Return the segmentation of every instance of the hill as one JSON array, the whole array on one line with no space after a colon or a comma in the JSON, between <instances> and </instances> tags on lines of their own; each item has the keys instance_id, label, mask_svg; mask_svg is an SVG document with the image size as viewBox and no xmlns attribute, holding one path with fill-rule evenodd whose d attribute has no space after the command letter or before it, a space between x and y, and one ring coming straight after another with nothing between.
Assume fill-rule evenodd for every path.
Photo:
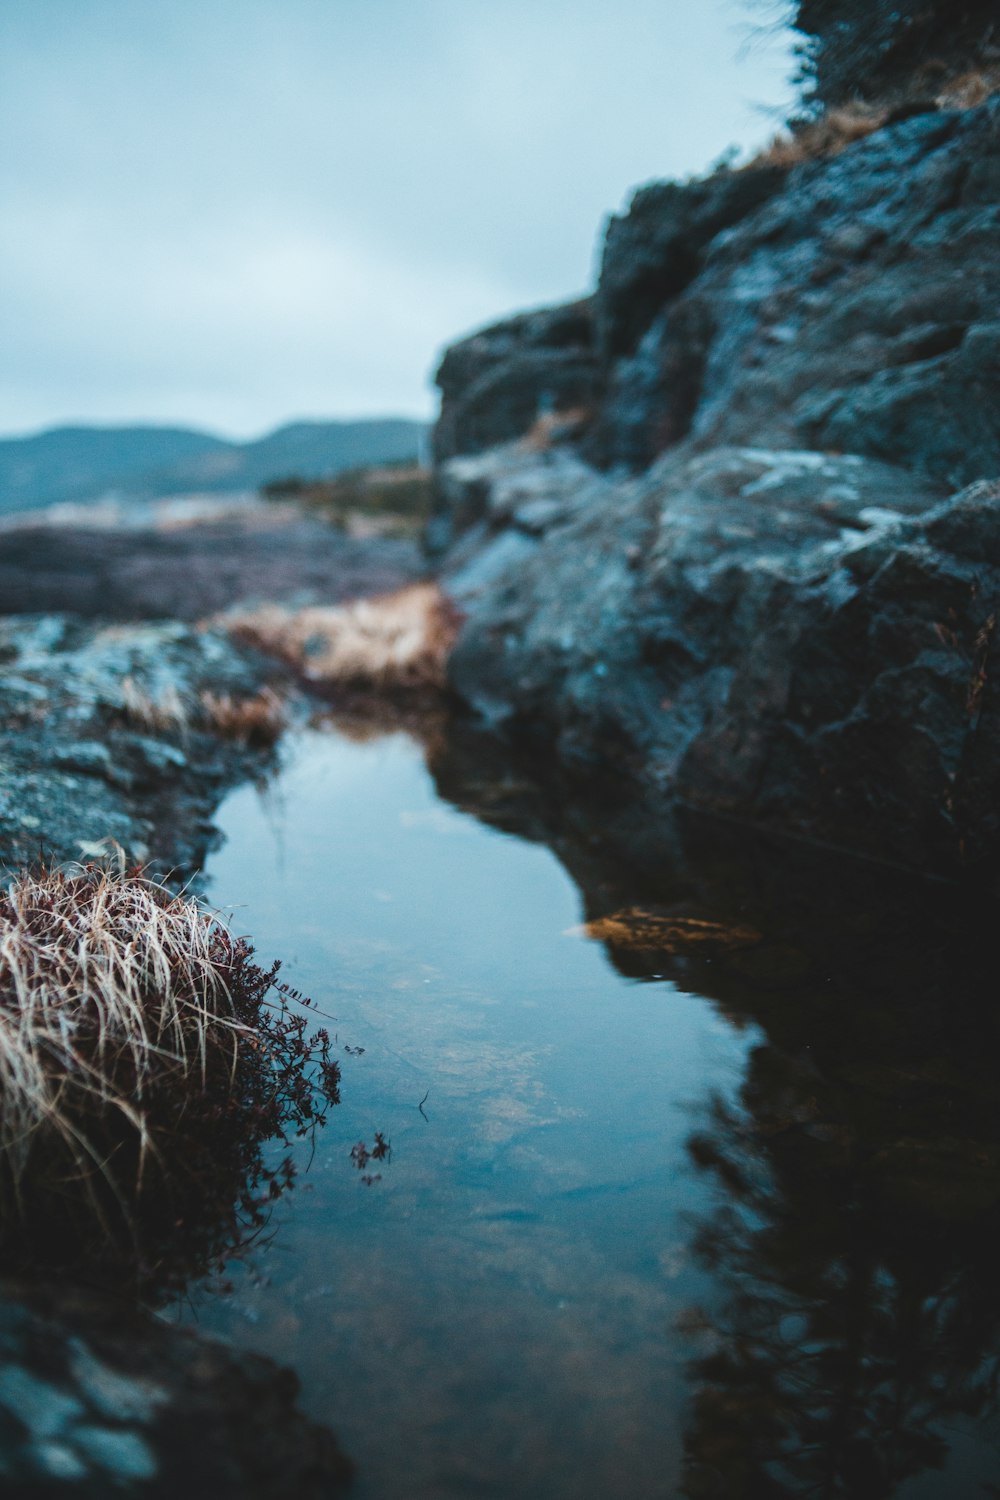
<instances>
[{"instance_id":1,"label":"hill","mask_svg":"<svg viewBox=\"0 0 1000 1500\"><path fill-rule=\"evenodd\" d=\"M360 466L416 459L425 431L425 424L410 419L378 418L353 421L301 422L285 425L259 439L241 443L193 429L145 426L101 427L60 427L27 437L0 439L0 513L31 509L55 502L96 500L109 492L142 499L194 491L222 492L256 489L268 482L293 475L304 480L324 479Z\"/></svg>"}]
</instances>

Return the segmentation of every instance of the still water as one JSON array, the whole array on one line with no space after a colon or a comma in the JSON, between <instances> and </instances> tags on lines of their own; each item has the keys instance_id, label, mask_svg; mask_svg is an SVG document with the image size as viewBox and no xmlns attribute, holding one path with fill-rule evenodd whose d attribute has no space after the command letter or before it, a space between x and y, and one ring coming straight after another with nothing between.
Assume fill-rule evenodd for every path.
<instances>
[{"instance_id":1,"label":"still water","mask_svg":"<svg viewBox=\"0 0 1000 1500\"><path fill-rule=\"evenodd\" d=\"M297 1188L277 1206L269 1237L221 1284L196 1287L176 1315L296 1369L306 1412L330 1425L358 1465L357 1500L420 1496L577 1497L996 1494L1000 1471L995 1439L997 1180L991 1036L977 1035L973 1062L941 1053L935 964L924 960L905 1016L892 979L875 977L886 1008L861 1029L842 1009L858 975L801 945L801 921L727 860L697 871L651 881L595 862L593 838L527 839L495 807L518 802L513 773L441 766L407 733L347 735L329 726L295 736L272 783L232 793L218 818L226 840L210 862L208 896L252 936L260 961L283 958L283 978L331 1016L343 1073L341 1094ZM390 1158L357 1165L351 1150L378 1132L392 1144ZM953 1008L947 1028L963 1042L967 1035Z\"/></svg>"}]
</instances>

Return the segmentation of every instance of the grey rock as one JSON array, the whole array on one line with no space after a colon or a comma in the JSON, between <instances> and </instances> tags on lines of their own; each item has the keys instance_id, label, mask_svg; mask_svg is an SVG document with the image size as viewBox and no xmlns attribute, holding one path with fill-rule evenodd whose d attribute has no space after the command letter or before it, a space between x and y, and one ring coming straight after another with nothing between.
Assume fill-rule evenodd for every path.
<instances>
[{"instance_id":1,"label":"grey rock","mask_svg":"<svg viewBox=\"0 0 1000 1500\"><path fill-rule=\"evenodd\" d=\"M435 377L442 394L441 413L434 433L434 454L437 462L465 453L474 453L525 434L539 416L555 410L590 406L597 398L601 382L594 344L593 315L591 301L584 299L556 308L525 314L481 330L446 351Z\"/></svg>"},{"instance_id":2,"label":"grey rock","mask_svg":"<svg viewBox=\"0 0 1000 1500\"><path fill-rule=\"evenodd\" d=\"M941 502L941 486L873 460L812 452L732 448L663 458L642 481L622 484L612 500L597 490L585 511L463 601L467 617L452 659L452 685L478 712L551 749L582 772L615 775L658 816L675 800L917 867L951 871L1000 855L1000 768L991 750L1000 700L993 669L1000 583L1000 486L981 485Z\"/></svg>"},{"instance_id":3,"label":"grey rock","mask_svg":"<svg viewBox=\"0 0 1000 1500\"><path fill-rule=\"evenodd\" d=\"M595 305L597 343L605 361L631 353L659 310L692 282L700 269L706 248L719 233L740 221L780 189L787 173L783 168L768 167L735 172L723 169L707 178L686 183L653 183L636 191L625 214L611 217L607 228Z\"/></svg>"},{"instance_id":4,"label":"grey rock","mask_svg":"<svg viewBox=\"0 0 1000 1500\"><path fill-rule=\"evenodd\" d=\"M467 615L451 664L454 690L482 714L557 756L565 770L612 779L661 831L677 801L929 870L993 867L1000 852L1000 763L995 752L995 639L1000 611L1000 490L980 483L1000 474L1000 331L995 304L1000 268L1000 96L965 111L901 106L887 123L832 157L809 160L785 172L717 172L701 183L647 186L609 227L592 313L600 377L593 420L546 453L527 440L451 461L450 415L461 411L465 373L473 390L509 357L514 325L462 344L447 359L436 524L444 580ZM826 45L834 17L860 13L837 0L815 24ZM546 324L532 314L519 337Z\"/></svg>"},{"instance_id":5,"label":"grey rock","mask_svg":"<svg viewBox=\"0 0 1000 1500\"><path fill-rule=\"evenodd\" d=\"M702 268L679 295L664 302L633 352L615 362L590 452L600 463L644 467L664 448L691 434L701 447L732 443L835 448L906 464L957 486L1000 469L1000 407L996 400L995 288L1000 268L1000 213L994 191L978 180L979 163L996 159L1000 148L999 98L977 110L919 116L880 130L828 161L810 162L790 172L784 189L707 247Z\"/></svg>"},{"instance_id":6,"label":"grey rock","mask_svg":"<svg viewBox=\"0 0 1000 1500\"><path fill-rule=\"evenodd\" d=\"M437 373L443 401L434 443L437 463L512 440L526 433L544 410L582 405L592 417L573 438L589 461L603 468L645 469L661 453L689 438L703 448L727 444L836 449L907 465L956 487L1000 470L996 288L1000 267L1000 96L975 109L904 114L830 158L807 161L789 171L773 167L721 170L698 182L651 184L636 192L626 213L609 220L597 288L590 302L526 314L475 334L448 350ZM433 541L439 551L449 543L446 517L456 508L442 472Z\"/></svg>"},{"instance_id":7,"label":"grey rock","mask_svg":"<svg viewBox=\"0 0 1000 1500\"><path fill-rule=\"evenodd\" d=\"M93 857L117 844L129 859L186 874L197 868L212 838L210 815L225 788L242 776L259 772L264 762L260 753L218 738L202 718L201 694L207 690L238 696L256 693L271 670L260 658L236 648L224 636L175 623L97 626L63 616L19 616L0 619L0 868L15 870L43 858L56 863Z\"/></svg>"},{"instance_id":8,"label":"grey rock","mask_svg":"<svg viewBox=\"0 0 1000 1500\"><path fill-rule=\"evenodd\" d=\"M303 1417L296 1407L296 1377L261 1357L238 1352L158 1320L109 1295L68 1287L10 1282L0 1285L0 1478L5 1492L26 1497L72 1496L79 1500L100 1500L119 1491L149 1500L167 1500L185 1493L269 1499L290 1494L325 1498L343 1493L352 1469L328 1431Z\"/></svg>"},{"instance_id":9,"label":"grey rock","mask_svg":"<svg viewBox=\"0 0 1000 1500\"><path fill-rule=\"evenodd\" d=\"M439 550L449 552L449 566L454 570L456 560L469 550L467 543L458 553L454 550L468 531L479 527L477 547L484 536L512 522L531 534L538 534L566 520L586 505L594 489L604 487L606 481L573 452L561 447L539 451L523 443L509 443L475 456L455 457L441 464L436 474L440 509Z\"/></svg>"}]
</instances>

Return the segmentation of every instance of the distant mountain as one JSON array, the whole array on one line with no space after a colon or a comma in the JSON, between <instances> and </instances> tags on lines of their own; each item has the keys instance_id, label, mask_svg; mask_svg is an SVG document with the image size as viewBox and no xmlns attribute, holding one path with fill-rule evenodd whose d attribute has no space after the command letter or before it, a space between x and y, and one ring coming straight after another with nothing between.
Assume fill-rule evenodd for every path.
<instances>
[{"instance_id":1,"label":"distant mountain","mask_svg":"<svg viewBox=\"0 0 1000 1500\"><path fill-rule=\"evenodd\" d=\"M62 427L24 438L0 439L0 513L29 509L56 502L94 500L111 492L127 498L145 499L193 491L223 492L255 489L272 480L294 476L309 480L324 479L360 466L415 459L420 454L427 426L415 420L390 418L352 421L302 422L287 425L259 439L239 444L203 431L167 427Z\"/></svg>"}]
</instances>

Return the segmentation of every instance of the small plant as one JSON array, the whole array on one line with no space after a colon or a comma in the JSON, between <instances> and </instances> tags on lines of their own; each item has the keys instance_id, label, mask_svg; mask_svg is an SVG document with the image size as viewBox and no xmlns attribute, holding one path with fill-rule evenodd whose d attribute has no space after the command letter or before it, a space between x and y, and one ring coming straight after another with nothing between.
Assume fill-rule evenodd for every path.
<instances>
[{"instance_id":1,"label":"small plant","mask_svg":"<svg viewBox=\"0 0 1000 1500\"><path fill-rule=\"evenodd\" d=\"M365 1170L370 1161L388 1162L391 1158L391 1144L380 1130L374 1132L374 1144L370 1149L365 1141L359 1141L351 1148L350 1157L355 1166L362 1174L361 1181L369 1187L382 1180L381 1173L370 1173Z\"/></svg>"},{"instance_id":2,"label":"small plant","mask_svg":"<svg viewBox=\"0 0 1000 1500\"><path fill-rule=\"evenodd\" d=\"M307 1034L307 1021L275 987L277 969L256 966L251 946L190 898L172 893L143 874L91 864L71 870L21 874L0 897L0 1262L16 1267L65 1264L163 1282L205 1267L259 1232L271 1202L295 1176L290 1157L270 1166L262 1147L314 1130L337 1099L340 1074L325 1030Z\"/></svg>"},{"instance_id":3,"label":"small plant","mask_svg":"<svg viewBox=\"0 0 1000 1500\"><path fill-rule=\"evenodd\" d=\"M287 727L288 719L284 701L271 689L266 687L257 694L249 697L235 698L227 694L218 695L205 691L199 697L208 727L220 737L255 747L268 747L275 744Z\"/></svg>"},{"instance_id":4,"label":"small plant","mask_svg":"<svg viewBox=\"0 0 1000 1500\"><path fill-rule=\"evenodd\" d=\"M170 686L155 698L130 675L124 677L121 684L121 710L127 722L137 728L147 732L172 734L185 737L191 728L191 709L174 685Z\"/></svg>"}]
</instances>

